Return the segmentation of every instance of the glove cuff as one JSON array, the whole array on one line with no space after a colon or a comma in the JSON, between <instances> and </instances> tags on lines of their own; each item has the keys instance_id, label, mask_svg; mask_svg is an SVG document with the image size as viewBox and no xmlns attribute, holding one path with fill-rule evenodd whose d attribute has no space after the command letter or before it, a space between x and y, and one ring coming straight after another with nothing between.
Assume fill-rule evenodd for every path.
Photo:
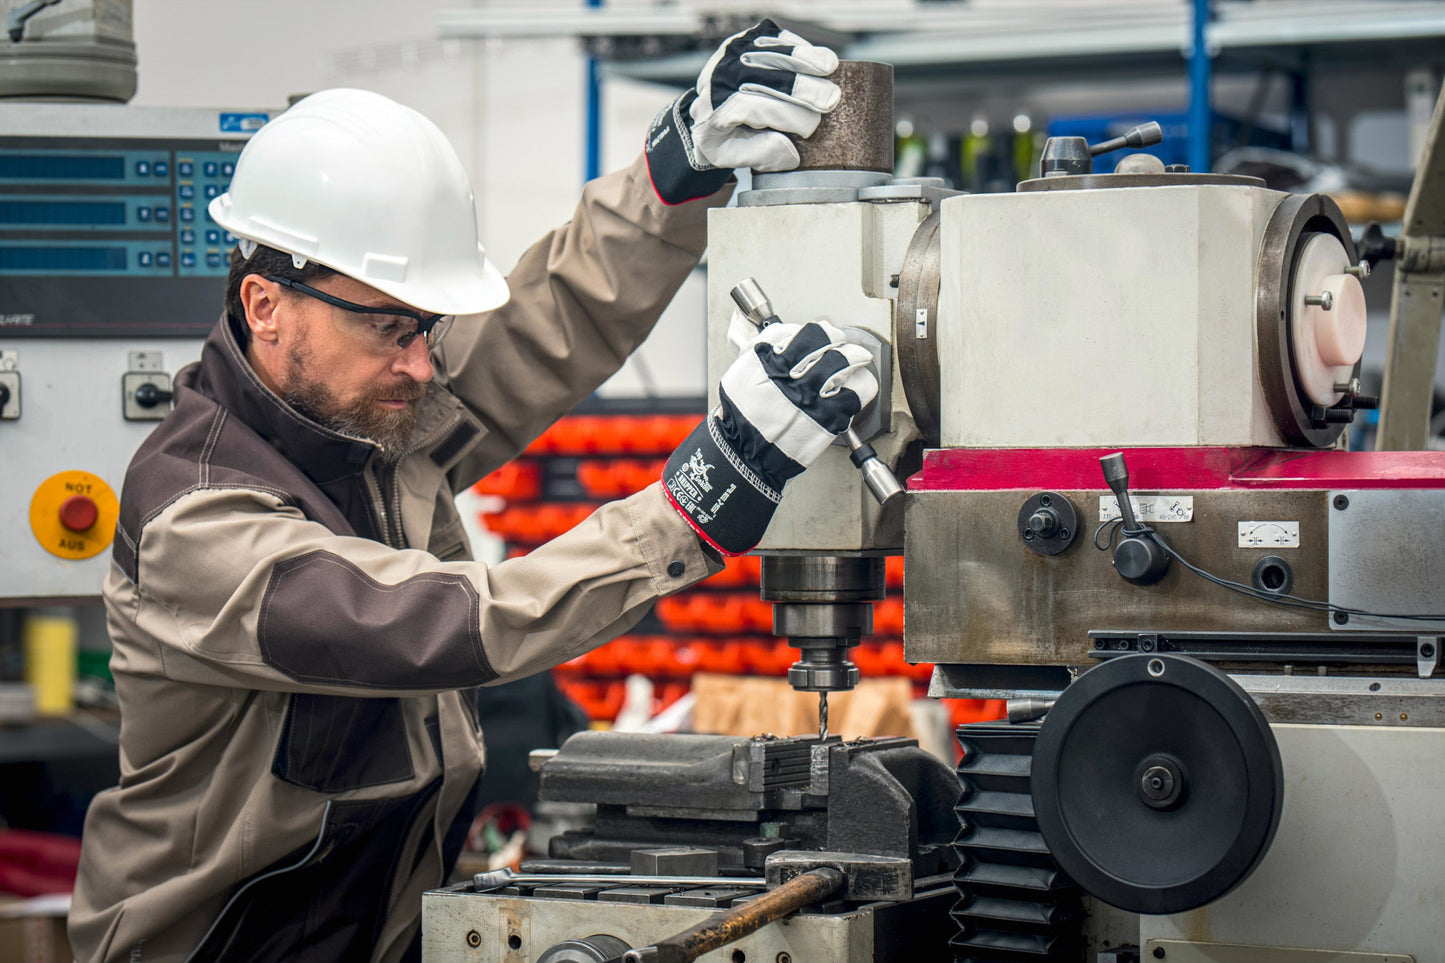
<instances>
[{"instance_id":1,"label":"glove cuff","mask_svg":"<svg viewBox=\"0 0 1445 963\"><path fill-rule=\"evenodd\" d=\"M782 494L749 467L726 442L717 419L709 414L676 450L666 464L662 478L663 488L672 503L706 543L728 556L745 554L760 543Z\"/></svg>"},{"instance_id":2,"label":"glove cuff","mask_svg":"<svg viewBox=\"0 0 1445 963\"><path fill-rule=\"evenodd\" d=\"M690 107L697 96L696 90L690 90L658 114L649 131L645 151L650 176L654 190L665 204L674 205L712 195L722 188L732 175L731 169L711 167L698 153L692 137Z\"/></svg>"}]
</instances>

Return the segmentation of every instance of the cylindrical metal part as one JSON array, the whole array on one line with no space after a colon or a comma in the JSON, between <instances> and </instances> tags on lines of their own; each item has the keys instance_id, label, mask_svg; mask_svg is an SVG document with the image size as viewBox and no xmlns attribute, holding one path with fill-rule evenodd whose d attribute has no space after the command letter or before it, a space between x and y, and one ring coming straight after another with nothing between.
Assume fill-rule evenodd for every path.
<instances>
[{"instance_id":1,"label":"cylindrical metal part","mask_svg":"<svg viewBox=\"0 0 1445 963\"><path fill-rule=\"evenodd\" d=\"M749 321L760 328L766 325L770 319L776 320L776 313L770 300L753 277L746 277L731 289L731 297Z\"/></svg>"},{"instance_id":2,"label":"cylindrical metal part","mask_svg":"<svg viewBox=\"0 0 1445 963\"><path fill-rule=\"evenodd\" d=\"M866 170L892 173L894 165L893 67L887 64L864 61L842 61L829 79L841 87L842 95L839 104L823 117L816 131L808 138L793 138L798 147L801 160L796 170Z\"/></svg>"},{"instance_id":3,"label":"cylindrical metal part","mask_svg":"<svg viewBox=\"0 0 1445 963\"><path fill-rule=\"evenodd\" d=\"M833 644L833 640L791 638L788 645L800 648L800 660L789 668L788 678L790 687L797 691L814 692L848 691L856 687L859 680L859 670L847 657L847 647ZM808 645L817 641L819 645Z\"/></svg>"},{"instance_id":4,"label":"cylindrical metal part","mask_svg":"<svg viewBox=\"0 0 1445 963\"><path fill-rule=\"evenodd\" d=\"M855 603L776 603L773 607L773 633L778 636L812 638L855 638L873 633L873 613L872 602Z\"/></svg>"},{"instance_id":5,"label":"cylindrical metal part","mask_svg":"<svg viewBox=\"0 0 1445 963\"><path fill-rule=\"evenodd\" d=\"M883 600L885 596L885 560L881 557L816 556L795 555L763 556L761 569L760 594L763 601L810 603L868 602Z\"/></svg>"}]
</instances>

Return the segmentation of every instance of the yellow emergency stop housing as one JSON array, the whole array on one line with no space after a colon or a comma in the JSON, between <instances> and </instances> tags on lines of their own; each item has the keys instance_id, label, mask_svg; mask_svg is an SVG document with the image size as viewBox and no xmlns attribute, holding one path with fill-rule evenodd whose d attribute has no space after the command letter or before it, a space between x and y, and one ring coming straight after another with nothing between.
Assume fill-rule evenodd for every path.
<instances>
[{"instance_id":1,"label":"yellow emergency stop housing","mask_svg":"<svg viewBox=\"0 0 1445 963\"><path fill-rule=\"evenodd\" d=\"M100 477L80 469L53 474L37 487L31 500L29 514L31 529L38 542L47 552L65 559L85 559L95 556L111 544L118 516L118 499L112 488Z\"/></svg>"}]
</instances>

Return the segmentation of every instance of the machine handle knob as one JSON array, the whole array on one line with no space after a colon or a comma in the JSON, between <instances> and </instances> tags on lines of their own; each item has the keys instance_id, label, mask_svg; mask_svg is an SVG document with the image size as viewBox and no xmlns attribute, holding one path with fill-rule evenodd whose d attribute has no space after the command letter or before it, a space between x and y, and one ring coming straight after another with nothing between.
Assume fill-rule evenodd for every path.
<instances>
[{"instance_id":1,"label":"machine handle knob","mask_svg":"<svg viewBox=\"0 0 1445 963\"><path fill-rule=\"evenodd\" d=\"M1151 121L1132 128L1119 137L1098 143L1089 147L1090 156L1095 156L1125 147L1139 148L1162 143L1163 135L1161 126L1157 122Z\"/></svg>"},{"instance_id":2,"label":"machine handle knob","mask_svg":"<svg viewBox=\"0 0 1445 963\"><path fill-rule=\"evenodd\" d=\"M138 387L134 394L134 401L143 408L153 408L160 404L171 402L174 393L149 382Z\"/></svg>"},{"instance_id":3,"label":"machine handle knob","mask_svg":"<svg viewBox=\"0 0 1445 963\"><path fill-rule=\"evenodd\" d=\"M747 319L757 327L762 328L779 321L772 303L754 278L748 276L732 288L730 293L735 303Z\"/></svg>"}]
</instances>

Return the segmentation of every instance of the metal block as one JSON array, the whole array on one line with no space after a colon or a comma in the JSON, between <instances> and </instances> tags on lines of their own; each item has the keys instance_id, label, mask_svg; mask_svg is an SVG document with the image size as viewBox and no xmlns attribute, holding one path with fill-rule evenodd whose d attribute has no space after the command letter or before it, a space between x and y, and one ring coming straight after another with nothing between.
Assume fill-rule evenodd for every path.
<instances>
[{"instance_id":1,"label":"metal block","mask_svg":"<svg viewBox=\"0 0 1445 963\"><path fill-rule=\"evenodd\" d=\"M634 874L643 875L697 876L717 876L719 867L718 851L714 849L688 848L634 849L631 854L631 869Z\"/></svg>"},{"instance_id":2,"label":"metal block","mask_svg":"<svg viewBox=\"0 0 1445 963\"><path fill-rule=\"evenodd\" d=\"M943 267L939 299L942 445L949 447L1280 445L1256 368L1256 261L1270 213L1285 195L1251 186L1209 185L981 194L946 199L941 203L940 260ZM1026 383L1030 403L1019 405L1019 393Z\"/></svg>"},{"instance_id":3,"label":"metal block","mask_svg":"<svg viewBox=\"0 0 1445 963\"><path fill-rule=\"evenodd\" d=\"M539 898L571 900L593 900L605 887L595 884L579 884L553 884L543 887L537 887L532 892L533 896Z\"/></svg>"},{"instance_id":4,"label":"metal block","mask_svg":"<svg viewBox=\"0 0 1445 963\"><path fill-rule=\"evenodd\" d=\"M768 856L765 865L766 878L771 889L799 875L821 867L831 867L844 873L845 885L840 897L848 901L907 900L913 897L913 872L911 860L906 859L837 852L784 851Z\"/></svg>"},{"instance_id":5,"label":"metal block","mask_svg":"<svg viewBox=\"0 0 1445 963\"><path fill-rule=\"evenodd\" d=\"M618 887L604 890L597 895L597 902L637 903L644 904L660 904L666 896L679 891L675 888L661 887Z\"/></svg>"},{"instance_id":6,"label":"metal block","mask_svg":"<svg viewBox=\"0 0 1445 963\"><path fill-rule=\"evenodd\" d=\"M750 890L719 888L703 888L672 893L663 898L662 903L669 906L723 908L731 906L735 900L745 896L755 895Z\"/></svg>"},{"instance_id":7,"label":"metal block","mask_svg":"<svg viewBox=\"0 0 1445 963\"><path fill-rule=\"evenodd\" d=\"M1445 490L1382 489L1330 492L1329 535L1329 601L1334 605L1388 614L1445 614L1445 543L1434 535L1445 529ZM1445 630L1445 621L1349 616L1347 620L1331 619L1331 628L1351 630L1385 628L1421 633Z\"/></svg>"}]
</instances>

